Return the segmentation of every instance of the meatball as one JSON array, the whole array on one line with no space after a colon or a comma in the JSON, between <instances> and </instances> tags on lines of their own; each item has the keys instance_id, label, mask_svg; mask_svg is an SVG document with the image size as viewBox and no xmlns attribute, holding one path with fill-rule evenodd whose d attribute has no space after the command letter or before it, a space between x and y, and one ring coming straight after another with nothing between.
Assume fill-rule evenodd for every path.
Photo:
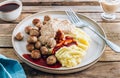
<instances>
[{"instance_id":1,"label":"meatball","mask_svg":"<svg viewBox=\"0 0 120 78\"><path fill-rule=\"evenodd\" d=\"M47 42L47 46L51 47L51 48L55 47L56 44L56 40L54 38L50 38Z\"/></svg>"},{"instance_id":2,"label":"meatball","mask_svg":"<svg viewBox=\"0 0 120 78\"><path fill-rule=\"evenodd\" d=\"M32 29L30 31L30 35L33 36L37 36L38 37L40 33L39 32L38 30Z\"/></svg>"},{"instance_id":3,"label":"meatball","mask_svg":"<svg viewBox=\"0 0 120 78\"><path fill-rule=\"evenodd\" d=\"M43 24L39 22L39 24L38 22L35 26L40 29L41 29L42 25Z\"/></svg>"},{"instance_id":4,"label":"meatball","mask_svg":"<svg viewBox=\"0 0 120 78\"><path fill-rule=\"evenodd\" d=\"M51 17L47 15L45 16L44 17L44 21L48 21L51 20Z\"/></svg>"},{"instance_id":5,"label":"meatball","mask_svg":"<svg viewBox=\"0 0 120 78\"><path fill-rule=\"evenodd\" d=\"M35 30L39 31L39 28L34 26L32 29Z\"/></svg>"},{"instance_id":6,"label":"meatball","mask_svg":"<svg viewBox=\"0 0 120 78\"><path fill-rule=\"evenodd\" d=\"M35 48L40 49L41 45L40 41L37 41L35 44Z\"/></svg>"},{"instance_id":7,"label":"meatball","mask_svg":"<svg viewBox=\"0 0 120 78\"><path fill-rule=\"evenodd\" d=\"M34 48L34 44L27 44L26 46L27 50L31 52L33 49L34 51L35 46Z\"/></svg>"},{"instance_id":8,"label":"meatball","mask_svg":"<svg viewBox=\"0 0 120 78\"><path fill-rule=\"evenodd\" d=\"M25 31L28 35L29 34L30 30L34 27L30 26L26 26L28 27L25 27Z\"/></svg>"},{"instance_id":9,"label":"meatball","mask_svg":"<svg viewBox=\"0 0 120 78\"><path fill-rule=\"evenodd\" d=\"M40 22L40 20L36 18L34 19L33 19L32 23L35 25Z\"/></svg>"},{"instance_id":10,"label":"meatball","mask_svg":"<svg viewBox=\"0 0 120 78\"><path fill-rule=\"evenodd\" d=\"M41 56L40 51L38 50L33 50L31 53L31 58L36 59L40 58Z\"/></svg>"},{"instance_id":11,"label":"meatball","mask_svg":"<svg viewBox=\"0 0 120 78\"><path fill-rule=\"evenodd\" d=\"M52 55L48 57L46 61L48 65L52 65L56 63L57 61L56 57L53 55Z\"/></svg>"},{"instance_id":12,"label":"meatball","mask_svg":"<svg viewBox=\"0 0 120 78\"><path fill-rule=\"evenodd\" d=\"M47 22L48 21L43 21L43 25L45 25Z\"/></svg>"},{"instance_id":13,"label":"meatball","mask_svg":"<svg viewBox=\"0 0 120 78\"><path fill-rule=\"evenodd\" d=\"M22 33L20 32L16 34L15 39L19 40L19 41L23 40L23 36L24 37Z\"/></svg>"},{"instance_id":14,"label":"meatball","mask_svg":"<svg viewBox=\"0 0 120 78\"><path fill-rule=\"evenodd\" d=\"M47 47L43 46L40 48L40 50L42 55L48 55L49 53L49 51Z\"/></svg>"},{"instance_id":15,"label":"meatball","mask_svg":"<svg viewBox=\"0 0 120 78\"><path fill-rule=\"evenodd\" d=\"M37 37L35 36L29 36L27 40L28 43L36 43L37 41Z\"/></svg>"}]
</instances>

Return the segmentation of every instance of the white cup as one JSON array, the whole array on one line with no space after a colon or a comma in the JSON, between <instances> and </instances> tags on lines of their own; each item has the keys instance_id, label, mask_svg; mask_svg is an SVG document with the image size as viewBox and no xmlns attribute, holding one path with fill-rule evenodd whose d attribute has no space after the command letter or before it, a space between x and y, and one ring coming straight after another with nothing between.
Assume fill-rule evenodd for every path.
<instances>
[{"instance_id":1,"label":"white cup","mask_svg":"<svg viewBox=\"0 0 120 78\"><path fill-rule=\"evenodd\" d=\"M11 11L6 12L0 11L0 19L4 20L5 21L11 21L15 20L20 16L22 9L22 2L19 0L7 0L5 1L0 3L0 6L11 3L15 3L19 5L20 6L16 9Z\"/></svg>"}]
</instances>

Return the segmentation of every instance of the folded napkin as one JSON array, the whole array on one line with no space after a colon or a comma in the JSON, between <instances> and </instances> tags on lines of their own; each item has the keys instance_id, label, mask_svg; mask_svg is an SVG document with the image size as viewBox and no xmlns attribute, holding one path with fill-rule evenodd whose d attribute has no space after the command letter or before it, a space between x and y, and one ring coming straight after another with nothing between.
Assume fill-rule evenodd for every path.
<instances>
[{"instance_id":1,"label":"folded napkin","mask_svg":"<svg viewBox=\"0 0 120 78\"><path fill-rule=\"evenodd\" d=\"M25 72L24 71L22 67L18 61L8 58L0 54L0 78L26 78Z\"/></svg>"}]
</instances>

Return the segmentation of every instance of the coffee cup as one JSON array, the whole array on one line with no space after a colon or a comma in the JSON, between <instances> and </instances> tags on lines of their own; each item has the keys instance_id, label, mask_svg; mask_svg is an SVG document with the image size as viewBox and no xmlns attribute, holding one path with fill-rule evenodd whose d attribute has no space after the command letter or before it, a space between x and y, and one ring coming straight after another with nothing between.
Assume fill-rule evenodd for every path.
<instances>
[{"instance_id":1,"label":"coffee cup","mask_svg":"<svg viewBox=\"0 0 120 78\"><path fill-rule=\"evenodd\" d=\"M22 9L22 2L19 0L7 0L0 3L0 19L6 21L11 21L15 20L20 16Z\"/></svg>"}]
</instances>

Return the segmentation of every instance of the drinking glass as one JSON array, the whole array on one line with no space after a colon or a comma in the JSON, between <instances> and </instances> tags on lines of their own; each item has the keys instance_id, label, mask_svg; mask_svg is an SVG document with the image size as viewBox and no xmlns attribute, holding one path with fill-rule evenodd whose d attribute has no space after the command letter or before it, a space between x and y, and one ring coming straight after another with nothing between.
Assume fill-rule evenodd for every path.
<instances>
[{"instance_id":1,"label":"drinking glass","mask_svg":"<svg viewBox=\"0 0 120 78\"><path fill-rule=\"evenodd\" d=\"M100 5L102 8L104 12L101 14L101 17L106 20L111 21L109 20L114 20L116 17L115 13L120 6L120 0L99 0L100 4Z\"/></svg>"}]
</instances>

